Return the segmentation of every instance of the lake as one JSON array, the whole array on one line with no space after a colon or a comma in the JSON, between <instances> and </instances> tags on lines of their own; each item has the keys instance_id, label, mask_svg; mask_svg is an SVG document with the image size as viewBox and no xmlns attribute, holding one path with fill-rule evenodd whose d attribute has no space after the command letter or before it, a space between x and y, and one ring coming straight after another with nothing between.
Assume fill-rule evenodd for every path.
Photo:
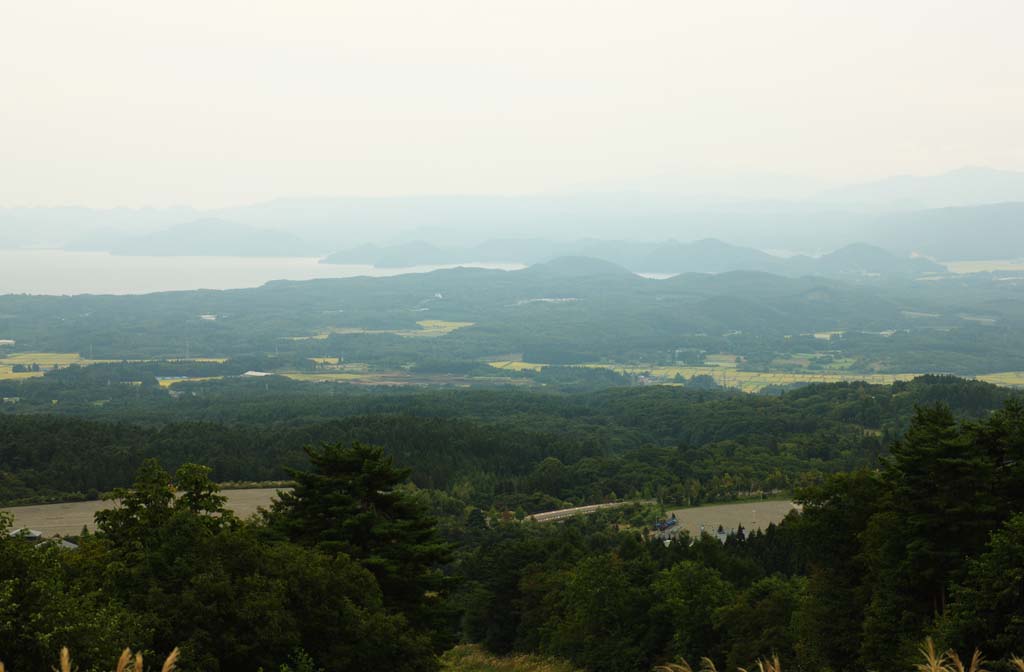
<instances>
[{"instance_id":1,"label":"lake","mask_svg":"<svg viewBox=\"0 0 1024 672\"><path fill-rule=\"evenodd\" d=\"M52 249L0 250L0 294L139 294L162 291L205 289L233 289L259 286L273 280L301 280L363 276L382 277L464 266L508 270L524 268L522 264L478 263L382 268L366 265L343 265L321 264L317 257L225 257L221 256L181 257L118 256L103 252L77 252ZM952 272L965 273L992 270L1024 269L1024 260L994 262L947 262ZM640 273L644 278L663 279L674 275L661 273Z\"/></svg>"},{"instance_id":2,"label":"lake","mask_svg":"<svg viewBox=\"0 0 1024 672\"><path fill-rule=\"evenodd\" d=\"M342 265L320 264L317 257L169 257L117 256L102 252L77 252L47 249L43 250L0 250L0 294L138 294L162 291L256 287L273 280L301 280L363 276L380 277L450 268L458 265L381 268L365 265ZM463 266L510 270L522 268L519 264L471 263Z\"/></svg>"}]
</instances>

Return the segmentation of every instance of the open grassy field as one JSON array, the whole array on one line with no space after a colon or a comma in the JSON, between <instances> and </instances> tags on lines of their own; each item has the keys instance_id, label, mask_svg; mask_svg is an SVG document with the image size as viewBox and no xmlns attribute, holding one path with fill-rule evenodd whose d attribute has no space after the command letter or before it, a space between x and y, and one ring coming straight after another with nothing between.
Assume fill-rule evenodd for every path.
<instances>
[{"instance_id":1,"label":"open grassy field","mask_svg":"<svg viewBox=\"0 0 1024 672\"><path fill-rule=\"evenodd\" d=\"M159 381L159 385L164 388L168 388L180 383L191 382L199 382L213 380L219 380L223 379L223 376L210 376L208 377L195 377L177 378L163 379Z\"/></svg>"},{"instance_id":2,"label":"open grassy field","mask_svg":"<svg viewBox=\"0 0 1024 672\"><path fill-rule=\"evenodd\" d=\"M44 372L20 372L16 373L12 371L12 366L0 364L0 379L7 380L18 380L42 376Z\"/></svg>"},{"instance_id":3,"label":"open grassy field","mask_svg":"<svg viewBox=\"0 0 1024 672\"><path fill-rule=\"evenodd\" d=\"M324 340L333 334L391 334L409 338L436 337L442 336L462 328L473 326L474 322L456 322L437 320L422 320L417 322L419 329L368 329L356 327L334 327L310 336L294 336L287 339L296 341L307 340Z\"/></svg>"},{"instance_id":4,"label":"open grassy field","mask_svg":"<svg viewBox=\"0 0 1024 672\"><path fill-rule=\"evenodd\" d=\"M568 662L531 655L517 655L505 657L496 656L487 652L478 645L460 645L446 652L441 659L441 669L445 672L576 672L576 668L572 667Z\"/></svg>"},{"instance_id":5,"label":"open grassy field","mask_svg":"<svg viewBox=\"0 0 1024 672\"><path fill-rule=\"evenodd\" d=\"M24 352L22 353L13 353L0 359L0 364L5 364L9 365L20 364L26 365L37 364L42 367L65 366L72 364L78 364L104 361L106 360L88 360L83 358L77 353L30 352Z\"/></svg>"},{"instance_id":6,"label":"open grassy field","mask_svg":"<svg viewBox=\"0 0 1024 672\"><path fill-rule=\"evenodd\" d=\"M108 360L92 360L84 359L77 353L23 352L25 353L13 353L4 357L0 358L0 379L21 379L42 376L44 371L14 373L12 369L16 365L30 366L35 363L44 369L67 366L71 364L85 365L102 362Z\"/></svg>"},{"instance_id":7,"label":"open grassy field","mask_svg":"<svg viewBox=\"0 0 1024 672\"><path fill-rule=\"evenodd\" d=\"M313 373L299 372L292 372L281 374L291 379L306 382L358 382L373 383L378 382L382 384L389 382L397 382L405 378L399 374L390 374L382 373L378 374L368 373L326 371Z\"/></svg>"},{"instance_id":8,"label":"open grassy field","mask_svg":"<svg viewBox=\"0 0 1024 672\"><path fill-rule=\"evenodd\" d=\"M490 366L500 369L505 369L515 371L524 371L522 370L539 371L547 365L542 364L532 363L510 360L505 360L503 361L495 361L489 362Z\"/></svg>"},{"instance_id":9,"label":"open grassy field","mask_svg":"<svg viewBox=\"0 0 1024 672\"><path fill-rule=\"evenodd\" d=\"M495 384L503 386L531 386L533 382L526 379L511 379L500 376L489 377L483 376L464 376L455 374L435 373L421 373L405 371L370 372L340 371L309 372L286 372L279 374L297 381L325 383L329 382L376 386L428 386L435 385L465 387L483 384Z\"/></svg>"},{"instance_id":10,"label":"open grassy field","mask_svg":"<svg viewBox=\"0 0 1024 672\"><path fill-rule=\"evenodd\" d=\"M1017 388L1024 387L1024 371L1006 372L980 375L975 377L976 379L998 385Z\"/></svg>"},{"instance_id":11,"label":"open grassy field","mask_svg":"<svg viewBox=\"0 0 1024 672\"><path fill-rule=\"evenodd\" d=\"M12 368L16 365L30 366L35 363L44 369L50 369L56 367L65 367L71 365L87 366L92 364L111 363L116 363L123 360L83 358L79 353L37 352L18 352L0 358L0 378L13 379L41 376L43 372L12 373ZM176 361L187 361L221 363L225 362L227 358L190 358L186 360L182 359ZM132 361L153 361L151 360L128 360Z\"/></svg>"},{"instance_id":12,"label":"open grassy field","mask_svg":"<svg viewBox=\"0 0 1024 672\"><path fill-rule=\"evenodd\" d=\"M416 322L420 326L420 330L404 332L399 334L413 337L432 336L439 336L447 334L459 329L473 326L474 322L457 322L437 320L424 320Z\"/></svg>"},{"instance_id":13,"label":"open grassy field","mask_svg":"<svg viewBox=\"0 0 1024 672\"><path fill-rule=\"evenodd\" d=\"M79 534L84 526L93 529L94 516L96 512L111 507L111 502L101 501L76 502L3 508L14 515L14 528L26 527L43 532L45 536L63 536ZM268 508L278 488L252 488L222 491L228 500L227 506L243 519L255 514L259 507Z\"/></svg>"},{"instance_id":14,"label":"open grassy field","mask_svg":"<svg viewBox=\"0 0 1024 672\"><path fill-rule=\"evenodd\" d=\"M688 531L694 537L699 536L702 528L710 534L714 535L720 525L728 531L737 529L740 524L748 531L765 528L772 523L780 523L785 516L799 506L789 500L759 500L755 501L721 504L710 504L705 506L670 510L667 515L674 513L679 521L679 529Z\"/></svg>"},{"instance_id":15,"label":"open grassy field","mask_svg":"<svg viewBox=\"0 0 1024 672\"><path fill-rule=\"evenodd\" d=\"M746 371L725 367L693 366L670 366L640 367L612 366L613 370L625 373L640 374L648 371L653 377L671 381L678 375L687 378L702 375L712 376L720 386L738 388L747 392L756 392L773 385L786 385L796 383L830 383L860 381L888 385L898 380L911 380L920 374L865 374L845 372L825 371L783 372L764 372Z\"/></svg>"},{"instance_id":16,"label":"open grassy field","mask_svg":"<svg viewBox=\"0 0 1024 672\"><path fill-rule=\"evenodd\" d=\"M877 384L891 384L898 380L910 380L921 374L866 374L823 370L800 372L758 372L737 370L734 363L719 360L714 365L696 366L653 366L606 364L586 364L582 366L608 368L617 372L637 375L648 374L660 382L672 383L677 375L687 379L702 375L711 376L719 385L740 389L747 392L756 392L773 385L786 385L796 383L828 383L862 381ZM540 370L544 364L515 361L494 361L489 363L496 368L520 371L525 370Z\"/></svg>"}]
</instances>

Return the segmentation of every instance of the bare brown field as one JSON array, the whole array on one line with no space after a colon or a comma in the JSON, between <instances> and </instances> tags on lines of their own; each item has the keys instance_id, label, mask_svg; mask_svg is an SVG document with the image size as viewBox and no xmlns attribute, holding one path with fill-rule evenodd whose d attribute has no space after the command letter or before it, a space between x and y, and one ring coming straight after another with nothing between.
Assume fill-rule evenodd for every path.
<instances>
[{"instance_id":1,"label":"bare brown field","mask_svg":"<svg viewBox=\"0 0 1024 672\"><path fill-rule=\"evenodd\" d=\"M37 505L3 508L14 514L14 529L25 527L43 532L45 536L64 536L80 534L83 527L93 530L95 512L112 507L112 503L108 501L88 501L55 504ZM226 490L222 492L228 499L227 506L241 518L246 518L254 514L259 507L268 508L274 496L280 489L276 488L256 488L254 489Z\"/></svg>"},{"instance_id":2,"label":"bare brown field","mask_svg":"<svg viewBox=\"0 0 1024 672\"><path fill-rule=\"evenodd\" d=\"M666 514L670 516L674 513L679 521L679 528L687 531L694 537L699 535L703 526L704 531L714 535L720 525L728 531L735 530L740 524L748 531L765 528L772 523L779 523L792 510L799 508L794 502L783 500L767 500L713 505L671 510Z\"/></svg>"}]
</instances>

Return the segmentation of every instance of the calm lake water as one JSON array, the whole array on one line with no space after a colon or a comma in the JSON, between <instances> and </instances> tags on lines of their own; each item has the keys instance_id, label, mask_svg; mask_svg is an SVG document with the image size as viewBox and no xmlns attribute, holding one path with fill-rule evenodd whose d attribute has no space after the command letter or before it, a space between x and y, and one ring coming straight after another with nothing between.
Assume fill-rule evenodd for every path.
<instances>
[{"instance_id":1,"label":"calm lake water","mask_svg":"<svg viewBox=\"0 0 1024 672\"><path fill-rule=\"evenodd\" d=\"M451 268L458 265L381 268L365 265L342 265L320 264L316 257L170 257L116 256L101 252L74 252L59 250L0 250L0 294L139 294L161 291L255 287L273 280L305 280L319 278L365 276L381 277ZM977 262L947 262L952 272L965 273L992 270L1024 270L1024 260ZM516 264L473 263L464 265L485 268L512 270L524 267ZM641 273L643 277L663 279L673 274Z\"/></svg>"},{"instance_id":2,"label":"calm lake water","mask_svg":"<svg viewBox=\"0 0 1024 672\"><path fill-rule=\"evenodd\" d=\"M221 257L164 257L116 256L101 252L72 252L60 250L0 250L0 294L137 294L161 291L201 289L226 289L258 286L273 280L305 280L319 278L365 276L381 277L416 272L425 272L454 266L422 266L399 268L377 268L372 266L319 264L317 258ZM519 269L519 264L462 264L509 270Z\"/></svg>"}]
</instances>

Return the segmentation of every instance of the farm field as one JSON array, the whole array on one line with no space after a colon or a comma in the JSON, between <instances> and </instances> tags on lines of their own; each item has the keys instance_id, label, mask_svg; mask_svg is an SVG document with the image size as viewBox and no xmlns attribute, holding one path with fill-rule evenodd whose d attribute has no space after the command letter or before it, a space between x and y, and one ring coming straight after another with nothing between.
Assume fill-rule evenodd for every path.
<instances>
[{"instance_id":1,"label":"farm field","mask_svg":"<svg viewBox=\"0 0 1024 672\"><path fill-rule=\"evenodd\" d=\"M724 367L692 366L669 366L641 367L611 366L614 370L624 373L638 374L649 372L653 377L670 381L678 375L687 378L703 375L711 376L719 385L741 389L746 392L757 392L772 385L786 385L796 383L832 383L862 381L874 384L888 385L899 380L911 380L920 374L868 374L821 371L793 372L767 372L745 371Z\"/></svg>"},{"instance_id":2,"label":"farm field","mask_svg":"<svg viewBox=\"0 0 1024 672\"><path fill-rule=\"evenodd\" d=\"M974 377L978 380L998 385L1017 388L1024 387L1024 371L1016 372L1005 372L981 375Z\"/></svg>"},{"instance_id":3,"label":"farm field","mask_svg":"<svg viewBox=\"0 0 1024 672\"><path fill-rule=\"evenodd\" d=\"M73 364L85 365L104 362L108 360L94 360L84 359L77 353L60 353L27 352L23 353L16 353L0 358L0 379L22 379L42 376L45 371L14 372L13 367L17 365L29 366L36 364L43 369L50 369L54 367L61 367Z\"/></svg>"},{"instance_id":4,"label":"farm field","mask_svg":"<svg viewBox=\"0 0 1024 672\"><path fill-rule=\"evenodd\" d=\"M0 358L0 364L11 365L19 364L26 365L37 364L42 367L65 366L72 364L97 363L111 360L91 360L83 358L77 353L31 352L19 352Z\"/></svg>"},{"instance_id":5,"label":"farm field","mask_svg":"<svg viewBox=\"0 0 1024 672\"><path fill-rule=\"evenodd\" d=\"M847 368L854 360L846 359L826 360L823 367L811 370L791 370L811 363L813 355L795 355L775 361L775 365L790 370L761 372L737 369L738 357L727 354L708 355L704 365L632 365L608 363L588 363L580 366L609 369L620 373L650 376L655 382L673 384L678 376L688 379L698 376L709 376L722 386L756 393L770 386L783 386L796 383L833 383L863 381L874 384L890 385L894 382L910 380L922 374L916 373L886 374L850 372ZM324 370L315 372L283 372L279 374L303 382L346 382L371 385L440 384L469 384L488 381L486 377L467 378L438 375L416 375L404 370L371 372L366 364L340 361L337 357L312 358ZM85 366L122 360L82 358L78 353L27 352L13 354L0 358L0 380L15 380L40 377L49 369L73 365ZM419 322L420 331L387 331L404 336L429 337L440 336L474 323L425 320ZM1007 371L973 376L977 380L1007 387L1024 387L1024 371ZM514 371L538 371L548 365L509 358L487 362L493 368ZM199 382L223 378L219 376L204 377L168 378L159 382L166 388L185 382ZM13 372L14 365L27 365L38 364L41 371ZM192 358L186 361L223 363L224 358ZM505 384L521 384L505 379Z\"/></svg>"},{"instance_id":6,"label":"farm field","mask_svg":"<svg viewBox=\"0 0 1024 672\"><path fill-rule=\"evenodd\" d=\"M40 377L45 373L41 371L35 372L12 372L12 366L0 364L0 380L19 380L37 377Z\"/></svg>"},{"instance_id":7,"label":"farm field","mask_svg":"<svg viewBox=\"0 0 1024 672\"><path fill-rule=\"evenodd\" d=\"M687 379L704 375L711 376L719 385L740 389L746 392L757 392L769 386L799 383L829 383L863 381L875 384L891 384L898 380L911 380L921 374L865 374L829 371L787 372L760 372L739 370L727 363L710 366L650 366L603 364L584 364L583 367L606 368L622 373L638 375L647 374L661 382L672 383L677 375ZM489 363L496 368L512 370L539 370L546 365L536 363L513 361L497 361Z\"/></svg>"},{"instance_id":8,"label":"farm field","mask_svg":"<svg viewBox=\"0 0 1024 672\"><path fill-rule=\"evenodd\" d=\"M669 510L666 515L670 516L674 513L679 521L678 529L685 530L695 537L700 535L702 528L710 534L714 535L720 525L727 531L735 530L740 524L748 531L765 528L772 523L778 524L792 511L799 508L796 503L786 500L760 500L726 504L716 504L698 507Z\"/></svg>"},{"instance_id":9,"label":"farm field","mask_svg":"<svg viewBox=\"0 0 1024 672\"><path fill-rule=\"evenodd\" d=\"M289 372L280 374L294 380L306 382L359 382L369 384L402 384L407 382L407 376L400 373L369 373L326 371L313 373L297 372Z\"/></svg>"},{"instance_id":10,"label":"farm field","mask_svg":"<svg viewBox=\"0 0 1024 672\"><path fill-rule=\"evenodd\" d=\"M416 323L420 329L368 329L356 327L334 327L310 336L294 336L287 339L292 341L315 340L324 340L333 334L391 334L411 338L429 338L442 336L462 328L473 326L474 322L457 322L437 320L421 320Z\"/></svg>"},{"instance_id":11,"label":"farm field","mask_svg":"<svg viewBox=\"0 0 1024 672\"><path fill-rule=\"evenodd\" d=\"M301 372L284 372L279 374L294 380L306 382L327 382L390 386L425 385L463 386L468 387L476 384L493 383L505 386L532 386L532 381L521 379L513 379L497 376L493 377L479 376L469 377L455 374L433 373L417 373L405 371L386 372L326 371L313 373Z\"/></svg>"},{"instance_id":12,"label":"farm field","mask_svg":"<svg viewBox=\"0 0 1024 672\"><path fill-rule=\"evenodd\" d=\"M64 536L80 534L83 527L93 528L95 512L112 507L110 501L90 501L2 508L14 515L14 529L25 527L43 532L45 536ZM226 490L222 492L228 499L227 506L239 517L246 518L254 514L259 507L268 507L279 488L254 488L252 489Z\"/></svg>"},{"instance_id":13,"label":"farm field","mask_svg":"<svg viewBox=\"0 0 1024 672\"><path fill-rule=\"evenodd\" d=\"M22 379L42 376L46 370L56 367L64 367L72 365L86 366L94 364L111 363L117 363L124 360L106 359L94 359L84 358L77 353L37 352L18 352L0 358L0 379ZM17 365L29 366L36 364L44 370L14 373L12 368ZM226 358L190 358L186 361L220 363L227 362ZM152 361L150 360L128 360L132 361Z\"/></svg>"},{"instance_id":14,"label":"farm field","mask_svg":"<svg viewBox=\"0 0 1024 672\"><path fill-rule=\"evenodd\" d=\"M159 385L164 388L168 388L180 383L193 382L200 382L212 380L219 380L223 379L223 376L210 376L206 377L194 377L172 378L159 379Z\"/></svg>"}]
</instances>

